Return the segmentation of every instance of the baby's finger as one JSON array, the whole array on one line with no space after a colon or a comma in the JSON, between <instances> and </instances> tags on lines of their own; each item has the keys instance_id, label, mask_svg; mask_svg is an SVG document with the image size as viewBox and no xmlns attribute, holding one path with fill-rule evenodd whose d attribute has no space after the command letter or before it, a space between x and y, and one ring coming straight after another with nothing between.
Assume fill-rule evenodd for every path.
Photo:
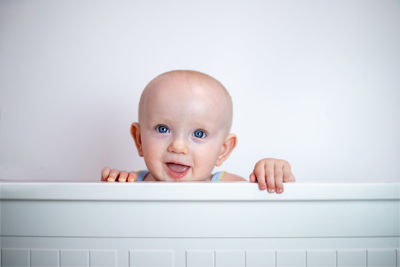
<instances>
[{"instance_id":1,"label":"baby's finger","mask_svg":"<svg viewBox=\"0 0 400 267\"><path fill-rule=\"evenodd\" d=\"M110 172L110 168L107 167L103 169L102 172L101 177L101 181L106 181L108 177Z\"/></svg>"},{"instance_id":2,"label":"baby's finger","mask_svg":"<svg viewBox=\"0 0 400 267\"><path fill-rule=\"evenodd\" d=\"M283 191L283 183L282 185L283 179L283 164L279 163L276 163L274 170L275 180L275 185L277 194L278 193L282 193Z\"/></svg>"},{"instance_id":3,"label":"baby's finger","mask_svg":"<svg viewBox=\"0 0 400 267\"><path fill-rule=\"evenodd\" d=\"M119 174L119 171L115 169L111 170L111 171L108 178L107 177L107 182L115 182L115 181L117 178Z\"/></svg>"},{"instance_id":4,"label":"baby's finger","mask_svg":"<svg viewBox=\"0 0 400 267\"><path fill-rule=\"evenodd\" d=\"M260 190L262 190L266 189L265 174L265 169L262 167L261 166L257 168L257 164L254 170L255 177L258 183Z\"/></svg>"},{"instance_id":5,"label":"baby's finger","mask_svg":"<svg viewBox=\"0 0 400 267\"><path fill-rule=\"evenodd\" d=\"M274 193L275 191L275 184L274 167L274 162L271 164L266 164L265 166L265 170L267 181L268 190L270 193Z\"/></svg>"},{"instance_id":6,"label":"baby's finger","mask_svg":"<svg viewBox=\"0 0 400 267\"><path fill-rule=\"evenodd\" d=\"M128 176L128 172L124 171L121 171L119 175L118 180L120 182L126 182L126 180Z\"/></svg>"},{"instance_id":7,"label":"baby's finger","mask_svg":"<svg viewBox=\"0 0 400 267\"><path fill-rule=\"evenodd\" d=\"M254 172L254 171L250 174L249 179L249 180L251 183L255 183L256 182L256 178Z\"/></svg>"},{"instance_id":8,"label":"baby's finger","mask_svg":"<svg viewBox=\"0 0 400 267\"><path fill-rule=\"evenodd\" d=\"M133 182L137 180L137 173L135 172L129 172L129 174L127 180L129 182Z\"/></svg>"},{"instance_id":9,"label":"baby's finger","mask_svg":"<svg viewBox=\"0 0 400 267\"><path fill-rule=\"evenodd\" d=\"M292 173L291 171L291 167L290 167L289 163L287 163L283 165L283 182L295 182L295 178Z\"/></svg>"}]
</instances>

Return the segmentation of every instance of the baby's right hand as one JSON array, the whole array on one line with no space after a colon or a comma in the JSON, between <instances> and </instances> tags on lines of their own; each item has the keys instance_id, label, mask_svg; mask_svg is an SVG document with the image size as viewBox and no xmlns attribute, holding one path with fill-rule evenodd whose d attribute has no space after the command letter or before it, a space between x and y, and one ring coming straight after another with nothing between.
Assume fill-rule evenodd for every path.
<instances>
[{"instance_id":1,"label":"baby's right hand","mask_svg":"<svg viewBox=\"0 0 400 267\"><path fill-rule=\"evenodd\" d=\"M111 169L107 167L102 170L101 179L102 181L109 182L133 182L137 181L137 173L135 172L129 172L129 173L125 171L118 171L117 169L109 170Z\"/></svg>"}]
</instances>

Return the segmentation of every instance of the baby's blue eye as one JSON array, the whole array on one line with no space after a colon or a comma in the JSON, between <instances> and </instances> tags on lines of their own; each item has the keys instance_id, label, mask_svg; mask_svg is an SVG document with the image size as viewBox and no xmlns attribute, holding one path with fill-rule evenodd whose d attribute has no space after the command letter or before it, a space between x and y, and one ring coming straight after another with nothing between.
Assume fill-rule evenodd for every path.
<instances>
[{"instance_id":1,"label":"baby's blue eye","mask_svg":"<svg viewBox=\"0 0 400 267\"><path fill-rule=\"evenodd\" d=\"M169 131L168 127L167 127L163 125L160 125L156 127L156 130L160 133L168 133Z\"/></svg>"},{"instance_id":2,"label":"baby's blue eye","mask_svg":"<svg viewBox=\"0 0 400 267\"><path fill-rule=\"evenodd\" d=\"M203 130L196 130L195 132L194 130L193 136L197 138L205 138L206 136L206 135Z\"/></svg>"}]
</instances>

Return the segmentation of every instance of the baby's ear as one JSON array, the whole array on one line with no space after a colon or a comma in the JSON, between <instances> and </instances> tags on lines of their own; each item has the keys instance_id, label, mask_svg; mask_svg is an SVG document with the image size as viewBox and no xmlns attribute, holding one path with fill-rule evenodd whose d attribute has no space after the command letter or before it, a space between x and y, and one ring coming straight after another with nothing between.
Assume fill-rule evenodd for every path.
<instances>
[{"instance_id":1,"label":"baby's ear","mask_svg":"<svg viewBox=\"0 0 400 267\"><path fill-rule=\"evenodd\" d=\"M131 129L131 134L135 142L139 156L143 157L142 145L141 138L140 127L139 123L135 123L137 122L133 123L132 122Z\"/></svg>"},{"instance_id":2,"label":"baby's ear","mask_svg":"<svg viewBox=\"0 0 400 267\"><path fill-rule=\"evenodd\" d=\"M229 156L235 147L237 143L237 138L235 134L228 134L228 136L226 137L224 142L221 148L221 150L216 163L216 166L220 166Z\"/></svg>"}]
</instances>

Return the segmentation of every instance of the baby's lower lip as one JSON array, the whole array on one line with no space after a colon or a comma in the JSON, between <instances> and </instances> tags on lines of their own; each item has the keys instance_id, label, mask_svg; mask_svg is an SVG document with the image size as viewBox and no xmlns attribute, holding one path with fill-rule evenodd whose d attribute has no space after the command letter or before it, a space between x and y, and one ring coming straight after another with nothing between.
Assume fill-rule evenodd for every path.
<instances>
[{"instance_id":1,"label":"baby's lower lip","mask_svg":"<svg viewBox=\"0 0 400 267\"><path fill-rule=\"evenodd\" d=\"M166 163L166 168L169 175L171 177L174 179L180 179L184 177L186 175L190 168L190 166L174 163Z\"/></svg>"}]
</instances>

